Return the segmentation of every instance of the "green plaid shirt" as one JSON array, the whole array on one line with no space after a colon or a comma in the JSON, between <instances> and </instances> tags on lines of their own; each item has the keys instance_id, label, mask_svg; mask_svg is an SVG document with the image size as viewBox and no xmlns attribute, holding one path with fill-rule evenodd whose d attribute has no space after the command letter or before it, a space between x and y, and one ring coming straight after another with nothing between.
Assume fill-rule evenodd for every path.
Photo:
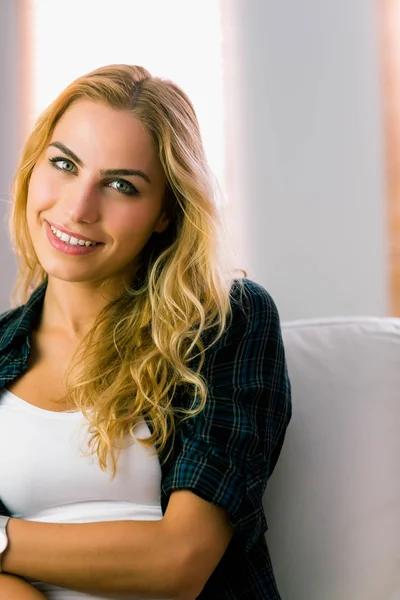
<instances>
[{"instance_id":1,"label":"green plaid shirt","mask_svg":"<svg viewBox=\"0 0 400 600\"><path fill-rule=\"evenodd\" d=\"M179 425L173 452L166 463L160 455L162 466L161 503L164 514L171 492L180 489L188 489L204 499L225 509L235 529L235 534L227 550L198 598L204 600L280 600L265 538L267 527L262 501L268 479L277 462L292 413L290 380L288 376L278 311L273 300L266 290L252 281L244 279L244 295L240 295L239 286L233 285L231 295L233 314L232 323L218 342L207 353L202 373L208 384L209 395L206 406L199 415ZM27 369L31 333L41 312L46 286L45 284L35 290L25 305L9 311L0 316L0 388L4 387ZM10 514L5 506L0 499L0 514ZM176 399L177 405L189 400L182 395Z\"/></svg>"}]
</instances>

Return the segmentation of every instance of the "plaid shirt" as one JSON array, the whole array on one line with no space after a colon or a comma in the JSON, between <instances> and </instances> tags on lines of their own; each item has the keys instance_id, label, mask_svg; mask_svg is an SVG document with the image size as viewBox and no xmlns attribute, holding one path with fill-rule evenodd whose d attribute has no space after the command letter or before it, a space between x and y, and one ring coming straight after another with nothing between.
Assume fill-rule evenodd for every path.
<instances>
[{"instance_id":1,"label":"plaid shirt","mask_svg":"<svg viewBox=\"0 0 400 600\"><path fill-rule=\"evenodd\" d=\"M224 555L199 596L198 600L280 600L265 538L267 527L262 501L267 481L278 459L292 412L290 382L288 376L278 311L272 297L259 285L245 278L243 297L239 295L239 287L234 284L231 294L233 317L231 325L216 344L206 352L202 373L208 384L209 396L204 410L197 416L179 425L173 451L166 463L160 455L162 466L161 503L164 514L172 491L187 488L204 499L225 509L235 530L235 534ZM0 316L0 389L26 370L30 346L30 335L41 312L46 284L35 290L25 305L9 311ZM5 506L0 501L0 514L10 514ZM183 395L176 399L178 404L186 403Z\"/></svg>"}]
</instances>

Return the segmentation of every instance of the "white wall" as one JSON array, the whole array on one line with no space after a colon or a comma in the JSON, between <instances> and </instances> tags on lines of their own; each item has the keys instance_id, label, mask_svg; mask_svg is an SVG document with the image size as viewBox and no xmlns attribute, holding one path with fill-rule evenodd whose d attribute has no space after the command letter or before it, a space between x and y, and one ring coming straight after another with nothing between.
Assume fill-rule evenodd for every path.
<instances>
[{"instance_id":1,"label":"white wall","mask_svg":"<svg viewBox=\"0 0 400 600\"><path fill-rule=\"evenodd\" d=\"M19 78L21 74L19 67L19 40L17 34L17 3L13 0L1 0L0 5L0 80L1 84L0 93L0 283L0 313L9 308L11 291L15 281L16 262L12 253L8 236L8 225L7 221L10 197L10 185L17 164L19 139L19 115L18 106Z\"/></svg>"},{"instance_id":2,"label":"white wall","mask_svg":"<svg viewBox=\"0 0 400 600\"><path fill-rule=\"evenodd\" d=\"M283 319L359 314L386 315L388 304L383 150L376 4L375 0L225 0L224 8L230 24L225 39L235 58L226 65L230 110L229 171L231 175L231 195L243 209L245 261L250 277L262 283L275 298Z\"/></svg>"},{"instance_id":3,"label":"white wall","mask_svg":"<svg viewBox=\"0 0 400 600\"><path fill-rule=\"evenodd\" d=\"M249 276L263 284L274 297L284 320L304 317L361 314L385 315L387 311L387 262L386 258L384 173L377 25L374 0L223 0L225 25L224 46L230 53L225 65L227 116L228 191L232 211L242 231L242 265L248 269ZM2 92L0 96L0 197L4 197L12 178L18 152L16 130L18 121L16 9L13 0L1 0L0 5L0 57ZM0 235L0 252L2 283L0 287L0 312L8 308L15 267L7 241ZM4 205L0 201L1 232L5 232Z\"/></svg>"}]
</instances>

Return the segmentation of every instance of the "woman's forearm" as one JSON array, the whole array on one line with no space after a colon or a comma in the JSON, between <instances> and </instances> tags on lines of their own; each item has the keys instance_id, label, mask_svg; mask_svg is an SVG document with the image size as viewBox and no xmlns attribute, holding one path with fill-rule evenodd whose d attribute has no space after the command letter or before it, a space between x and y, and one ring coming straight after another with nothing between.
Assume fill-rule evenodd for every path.
<instances>
[{"instance_id":1,"label":"woman's forearm","mask_svg":"<svg viewBox=\"0 0 400 600\"><path fill-rule=\"evenodd\" d=\"M171 539L171 535L163 525L163 521L126 521L74 524L62 524L40 523L15 519L10 519L7 529L9 537L9 545L2 558L2 567L4 572L36 579L55 585L89 593L133 593L151 597L158 596L169 598L186 598L179 579L181 571L184 567L184 548Z\"/></svg>"},{"instance_id":2,"label":"woman's forearm","mask_svg":"<svg viewBox=\"0 0 400 600\"><path fill-rule=\"evenodd\" d=\"M12 575L2 573L0 576L0 596L1 600L46 600L46 597L42 593L35 589L32 585L20 578Z\"/></svg>"}]
</instances>

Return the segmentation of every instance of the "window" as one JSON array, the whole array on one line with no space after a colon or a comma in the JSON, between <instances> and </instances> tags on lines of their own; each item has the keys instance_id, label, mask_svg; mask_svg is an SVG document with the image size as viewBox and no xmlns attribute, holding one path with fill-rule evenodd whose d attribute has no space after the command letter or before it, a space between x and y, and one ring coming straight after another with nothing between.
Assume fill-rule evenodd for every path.
<instances>
[{"instance_id":1,"label":"window","mask_svg":"<svg viewBox=\"0 0 400 600\"><path fill-rule=\"evenodd\" d=\"M52 0L31 0L32 77L33 91L30 122L75 78L104 64L119 63L137 64L146 67L152 74L173 80L187 93L194 105L200 124L206 151L211 168L223 191L225 186L224 142L223 87L221 45L221 17L219 0L86 0L69 0L65 3Z\"/></svg>"}]
</instances>

